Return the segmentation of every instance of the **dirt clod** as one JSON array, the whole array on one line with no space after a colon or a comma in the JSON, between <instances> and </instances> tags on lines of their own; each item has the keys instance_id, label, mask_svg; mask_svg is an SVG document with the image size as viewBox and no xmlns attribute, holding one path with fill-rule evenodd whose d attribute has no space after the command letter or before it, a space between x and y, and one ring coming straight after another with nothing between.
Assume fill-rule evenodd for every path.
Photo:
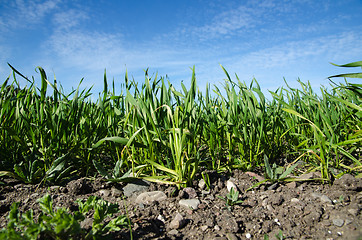
<instances>
[{"instance_id":1,"label":"dirt clod","mask_svg":"<svg viewBox=\"0 0 362 240\"><path fill-rule=\"evenodd\" d=\"M73 211L77 211L76 199L86 199L92 195L98 196L110 202L120 204L120 214L126 214L126 208L132 223L132 229L133 239L263 239L266 234L271 239L282 230L283 239L339 239L356 240L362 236L362 218L361 214L362 204L362 179L357 179L347 174L336 180L332 186L310 181L303 183L281 183L274 186L270 190L270 185L262 185L248 192L244 191L256 183L261 177L254 173L244 173L239 170L235 170L230 174L209 173L211 186L210 191L198 186L199 181L195 181L195 186L183 190L179 190L173 186L167 186L148 182L147 189L124 196L125 183L108 183L100 178L92 181L82 178L70 182L63 186L36 186L18 183L10 179L4 179L5 185L0 186L0 228L5 227L11 204L15 202L21 202L19 209L22 213L33 208L35 215L40 213L36 200L48 192L53 198L53 207L65 207ZM240 191L240 197L243 202L230 208L226 204L219 196L225 198L228 193L227 182L230 178ZM134 201L144 191L162 191L162 197L146 203ZM195 199L199 202L197 209L188 209L178 203L182 200ZM130 239L129 228L124 228L119 232L113 234L114 239ZM82 227L89 227L92 219L86 218L82 223Z\"/></svg>"}]
</instances>

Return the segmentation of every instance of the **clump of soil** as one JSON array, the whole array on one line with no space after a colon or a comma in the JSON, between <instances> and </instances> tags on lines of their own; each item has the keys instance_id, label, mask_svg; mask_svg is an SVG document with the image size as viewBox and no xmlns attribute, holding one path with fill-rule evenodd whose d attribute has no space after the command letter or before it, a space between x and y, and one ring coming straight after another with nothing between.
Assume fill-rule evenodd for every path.
<instances>
[{"instance_id":1,"label":"clump of soil","mask_svg":"<svg viewBox=\"0 0 362 240\"><path fill-rule=\"evenodd\" d=\"M143 182L131 184L106 182L99 178L92 180L81 178L70 182L63 186L55 186L47 187L24 184L10 179L3 179L7 183L0 187L0 228L5 228L10 207L13 202L21 202L19 209L23 212L33 208L35 216L40 212L36 200L47 193L51 194L55 207L64 207L72 211L77 211L76 199L86 199L92 195L98 196L110 202L120 204L120 214L126 214L126 208L132 223L132 231L133 239L226 239L264 239L265 234L271 239L276 239L275 235L282 231L283 239L349 239L353 240L362 239L362 219L361 215L362 201L362 179L357 179L347 174L336 180L332 186L318 183L311 181L300 183L294 182L269 185L262 185L255 189L245 192L250 186L256 183L260 177L254 173L245 173L235 169L231 174L219 174L210 171L211 188L209 191L195 180L193 187L184 190L171 186ZM240 204L228 208L220 196L225 198L228 192L227 181L234 183L240 193L239 199L244 201ZM158 201L143 203L135 200L140 192L162 191L168 197ZM199 199L196 209L188 208L180 205L180 200ZM130 239L130 232L127 227L121 231L113 234L114 239ZM87 223L82 223L85 228Z\"/></svg>"}]
</instances>

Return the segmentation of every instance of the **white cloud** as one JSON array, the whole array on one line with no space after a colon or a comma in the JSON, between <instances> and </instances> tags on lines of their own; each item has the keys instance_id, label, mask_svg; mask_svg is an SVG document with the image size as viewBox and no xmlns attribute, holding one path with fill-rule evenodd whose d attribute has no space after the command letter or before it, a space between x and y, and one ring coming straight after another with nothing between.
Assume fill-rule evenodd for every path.
<instances>
[{"instance_id":1,"label":"white cloud","mask_svg":"<svg viewBox=\"0 0 362 240\"><path fill-rule=\"evenodd\" d=\"M0 31L7 31L16 28L22 28L31 26L44 20L43 18L53 10L56 9L61 2L61 0L53 0L41 1L37 0L33 1L15 0L17 1L5 1L2 7L4 7L3 12L4 10L3 16L0 17Z\"/></svg>"},{"instance_id":2,"label":"white cloud","mask_svg":"<svg viewBox=\"0 0 362 240\"><path fill-rule=\"evenodd\" d=\"M55 14L53 20L53 21L56 26L57 31L69 30L70 29L74 27L78 26L81 21L89 19L89 16L83 11L74 9L70 9L70 10L60 12Z\"/></svg>"},{"instance_id":3,"label":"white cloud","mask_svg":"<svg viewBox=\"0 0 362 240\"><path fill-rule=\"evenodd\" d=\"M346 52L350 52L349 57L356 57L362 54L362 49L358 48L362 42L362 33L346 32L336 36L328 36L300 41L293 41L289 42L250 53L243 56L236 64L241 64L258 69L259 68L264 68L286 67L297 62L308 60L309 61L313 61L314 57L318 57L318 59L327 59L346 58Z\"/></svg>"},{"instance_id":4,"label":"white cloud","mask_svg":"<svg viewBox=\"0 0 362 240\"><path fill-rule=\"evenodd\" d=\"M69 66L74 66L89 70L103 68L110 65L112 60L122 55L122 48L121 35L113 34L103 34L96 32L84 32L76 31L64 32L56 32L49 40L45 47L50 47L50 55L54 54L61 59L62 63Z\"/></svg>"}]
</instances>

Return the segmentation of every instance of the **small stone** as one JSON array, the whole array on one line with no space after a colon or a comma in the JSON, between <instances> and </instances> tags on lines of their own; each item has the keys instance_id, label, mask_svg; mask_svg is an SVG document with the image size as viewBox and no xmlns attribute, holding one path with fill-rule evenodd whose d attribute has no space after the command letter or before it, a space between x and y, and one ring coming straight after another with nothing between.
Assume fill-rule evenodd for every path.
<instances>
[{"instance_id":1,"label":"small stone","mask_svg":"<svg viewBox=\"0 0 362 240\"><path fill-rule=\"evenodd\" d=\"M103 189L99 190L99 192L100 196L105 197L106 197L110 196L111 192L109 190L105 189Z\"/></svg>"},{"instance_id":2,"label":"small stone","mask_svg":"<svg viewBox=\"0 0 362 240\"><path fill-rule=\"evenodd\" d=\"M118 197L122 195L122 191L116 188L117 187L112 187L111 189L111 193L112 197Z\"/></svg>"},{"instance_id":3,"label":"small stone","mask_svg":"<svg viewBox=\"0 0 362 240\"><path fill-rule=\"evenodd\" d=\"M204 225L199 228L203 231L206 231L208 228L208 226L206 225Z\"/></svg>"},{"instance_id":4,"label":"small stone","mask_svg":"<svg viewBox=\"0 0 362 240\"><path fill-rule=\"evenodd\" d=\"M316 193L312 193L311 196L315 198L319 198L321 202L332 204L333 203L332 201L328 196Z\"/></svg>"},{"instance_id":5,"label":"small stone","mask_svg":"<svg viewBox=\"0 0 362 240\"><path fill-rule=\"evenodd\" d=\"M198 187L202 190L205 188L206 184L204 180L205 179L201 179L198 184Z\"/></svg>"},{"instance_id":6,"label":"small stone","mask_svg":"<svg viewBox=\"0 0 362 240\"><path fill-rule=\"evenodd\" d=\"M329 203L332 204L333 203L331 199L327 196L326 195L322 195L320 198L321 201L325 203Z\"/></svg>"},{"instance_id":7,"label":"small stone","mask_svg":"<svg viewBox=\"0 0 362 240\"><path fill-rule=\"evenodd\" d=\"M270 190L275 190L279 185L279 183L277 182L273 184L266 189Z\"/></svg>"},{"instance_id":8,"label":"small stone","mask_svg":"<svg viewBox=\"0 0 362 240\"><path fill-rule=\"evenodd\" d=\"M234 183L230 180L228 180L226 186L227 184L227 188L230 193L232 187L234 190L235 191L237 191L237 186L234 184L236 183Z\"/></svg>"},{"instance_id":9,"label":"small stone","mask_svg":"<svg viewBox=\"0 0 362 240\"><path fill-rule=\"evenodd\" d=\"M147 191L147 190L149 187L149 183L143 180L142 180L135 181L137 182L127 184L123 189L124 193L125 196L128 197L132 196L134 193L138 192Z\"/></svg>"},{"instance_id":10,"label":"small stone","mask_svg":"<svg viewBox=\"0 0 362 240\"><path fill-rule=\"evenodd\" d=\"M37 198L39 195L39 193L34 193L30 195L30 198L34 199L32 198Z\"/></svg>"},{"instance_id":11,"label":"small stone","mask_svg":"<svg viewBox=\"0 0 362 240\"><path fill-rule=\"evenodd\" d=\"M180 213L177 213L175 217L171 222L169 226L172 229L178 229L182 228L185 224L186 223L184 218L183 217Z\"/></svg>"},{"instance_id":12,"label":"small stone","mask_svg":"<svg viewBox=\"0 0 362 240\"><path fill-rule=\"evenodd\" d=\"M50 189L52 191L58 191L60 188L60 186L51 186Z\"/></svg>"},{"instance_id":13,"label":"small stone","mask_svg":"<svg viewBox=\"0 0 362 240\"><path fill-rule=\"evenodd\" d=\"M173 235L177 235L179 233L178 230L174 229L173 229L169 231L168 234Z\"/></svg>"},{"instance_id":14,"label":"small stone","mask_svg":"<svg viewBox=\"0 0 362 240\"><path fill-rule=\"evenodd\" d=\"M266 195L261 195L259 198L262 200L266 199L267 198L269 197Z\"/></svg>"},{"instance_id":15,"label":"small stone","mask_svg":"<svg viewBox=\"0 0 362 240\"><path fill-rule=\"evenodd\" d=\"M349 219L348 218L345 222L345 225L348 225L352 223L353 221Z\"/></svg>"},{"instance_id":16,"label":"small stone","mask_svg":"<svg viewBox=\"0 0 362 240\"><path fill-rule=\"evenodd\" d=\"M206 195L210 194L211 191L209 190L202 190L201 193L202 195Z\"/></svg>"},{"instance_id":17,"label":"small stone","mask_svg":"<svg viewBox=\"0 0 362 240\"><path fill-rule=\"evenodd\" d=\"M295 182L291 182L285 185L290 189L295 189L297 187L297 183Z\"/></svg>"},{"instance_id":18,"label":"small stone","mask_svg":"<svg viewBox=\"0 0 362 240\"><path fill-rule=\"evenodd\" d=\"M300 200L296 198L292 198L290 201L293 203L297 203L301 201Z\"/></svg>"},{"instance_id":19,"label":"small stone","mask_svg":"<svg viewBox=\"0 0 362 240\"><path fill-rule=\"evenodd\" d=\"M273 220L275 221L274 222L279 226L281 225L281 224L277 218Z\"/></svg>"},{"instance_id":20,"label":"small stone","mask_svg":"<svg viewBox=\"0 0 362 240\"><path fill-rule=\"evenodd\" d=\"M202 203L198 205L198 206L199 209L203 209L207 206L206 205Z\"/></svg>"},{"instance_id":21,"label":"small stone","mask_svg":"<svg viewBox=\"0 0 362 240\"><path fill-rule=\"evenodd\" d=\"M268 205L268 199L264 199L262 202L262 206L265 207Z\"/></svg>"},{"instance_id":22,"label":"small stone","mask_svg":"<svg viewBox=\"0 0 362 240\"><path fill-rule=\"evenodd\" d=\"M184 188L183 191L185 193L187 193L182 197L186 198L185 197L189 199L192 199L197 197L197 194L195 189L190 187L186 187L188 188Z\"/></svg>"},{"instance_id":23,"label":"small stone","mask_svg":"<svg viewBox=\"0 0 362 240\"><path fill-rule=\"evenodd\" d=\"M274 209L271 205L267 205L266 208L270 211L274 211Z\"/></svg>"},{"instance_id":24,"label":"small stone","mask_svg":"<svg viewBox=\"0 0 362 240\"><path fill-rule=\"evenodd\" d=\"M246 235L245 235L247 239L250 239L251 238L251 234L250 233L246 233Z\"/></svg>"},{"instance_id":25,"label":"small stone","mask_svg":"<svg viewBox=\"0 0 362 240\"><path fill-rule=\"evenodd\" d=\"M153 191L151 192L145 192L138 195L136 199L136 203L150 204L151 203L155 201L161 201L167 199L167 198L166 194L161 191Z\"/></svg>"},{"instance_id":26,"label":"small stone","mask_svg":"<svg viewBox=\"0 0 362 240\"><path fill-rule=\"evenodd\" d=\"M316 172L309 172L311 173L306 173L299 176L299 179L303 179L310 180L316 178L320 178L320 173Z\"/></svg>"},{"instance_id":27,"label":"small stone","mask_svg":"<svg viewBox=\"0 0 362 240\"><path fill-rule=\"evenodd\" d=\"M342 219L333 219L332 221L335 226L342 227L344 223L344 220Z\"/></svg>"},{"instance_id":28,"label":"small stone","mask_svg":"<svg viewBox=\"0 0 362 240\"><path fill-rule=\"evenodd\" d=\"M220 231L220 227L217 225L215 225L214 228L215 231Z\"/></svg>"},{"instance_id":29,"label":"small stone","mask_svg":"<svg viewBox=\"0 0 362 240\"><path fill-rule=\"evenodd\" d=\"M183 199L179 201L179 205L183 207L185 207L189 209L197 210L200 203L199 199Z\"/></svg>"},{"instance_id":30,"label":"small stone","mask_svg":"<svg viewBox=\"0 0 362 240\"><path fill-rule=\"evenodd\" d=\"M352 208L347 210L351 215L356 216L358 215L359 211L358 209Z\"/></svg>"},{"instance_id":31,"label":"small stone","mask_svg":"<svg viewBox=\"0 0 362 240\"><path fill-rule=\"evenodd\" d=\"M157 219L164 223L165 223L165 220L163 216L162 215L158 215Z\"/></svg>"}]
</instances>

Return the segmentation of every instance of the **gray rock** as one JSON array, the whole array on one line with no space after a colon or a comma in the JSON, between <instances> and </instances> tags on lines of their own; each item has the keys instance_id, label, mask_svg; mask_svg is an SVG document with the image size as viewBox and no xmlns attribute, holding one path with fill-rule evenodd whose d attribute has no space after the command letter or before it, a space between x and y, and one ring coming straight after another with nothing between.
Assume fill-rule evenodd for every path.
<instances>
[{"instance_id":1,"label":"gray rock","mask_svg":"<svg viewBox=\"0 0 362 240\"><path fill-rule=\"evenodd\" d=\"M230 192L233 187L234 191L238 191L238 189L236 185L232 180L228 180L226 184L228 192Z\"/></svg>"},{"instance_id":2,"label":"gray rock","mask_svg":"<svg viewBox=\"0 0 362 240\"><path fill-rule=\"evenodd\" d=\"M197 194L195 189L190 187L186 187L188 188L184 188L183 191L185 194L182 196L185 198L192 199L197 197Z\"/></svg>"},{"instance_id":3,"label":"gray rock","mask_svg":"<svg viewBox=\"0 0 362 240\"><path fill-rule=\"evenodd\" d=\"M183 199L179 201L179 205L186 208L196 210L198 209L198 206L200 203L199 199Z\"/></svg>"},{"instance_id":4,"label":"gray rock","mask_svg":"<svg viewBox=\"0 0 362 240\"><path fill-rule=\"evenodd\" d=\"M166 194L160 191L153 191L151 192L145 192L138 195L136 199L136 203L140 204L141 203L145 204L149 204L155 201L161 201L167 199L167 198Z\"/></svg>"},{"instance_id":5,"label":"gray rock","mask_svg":"<svg viewBox=\"0 0 362 240\"><path fill-rule=\"evenodd\" d=\"M351 215L356 216L358 215L359 211L359 209L357 208L351 208L347 210Z\"/></svg>"},{"instance_id":6,"label":"gray rock","mask_svg":"<svg viewBox=\"0 0 362 240\"><path fill-rule=\"evenodd\" d=\"M182 215L179 213L177 213L175 217L171 222L169 226L169 228L174 229L178 229L182 228L185 224L186 222Z\"/></svg>"},{"instance_id":7,"label":"gray rock","mask_svg":"<svg viewBox=\"0 0 362 240\"><path fill-rule=\"evenodd\" d=\"M295 189L297 187L297 183L295 182L289 182L291 183L287 183L286 186L290 189Z\"/></svg>"},{"instance_id":8,"label":"gray rock","mask_svg":"<svg viewBox=\"0 0 362 240\"><path fill-rule=\"evenodd\" d=\"M333 219L332 221L335 226L342 227L344 223L344 220L342 219L336 218L338 219Z\"/></svg>"},{"instance_id":9,"label":"gray rock","mask_svg":"<svg viewBox=\"0 0 362 240\"><path fill-rule=\"evenodd\" d=\"M135 193L138 192L147 191L147 190L149 187L149 183L145 181L142 180L138 180L133 183L130 183L126 185L123 189L124 194L126 197L130 197L131 196Z\"/></svg>"},{"instance_id":10,"label":"gray rock","mask_svg":"<svg viewBox=\"0 0 362 240\"><path fill-rule=\"evenodd\" d=\"M321 177L321 173L319 172L308 172L310 173L306 173L299 176L299 179L303 179L310 180L315 178L319 178Z\"/></svg>"},{"instance_id":11,"label":"gray rock","mask_svg":"<svg viewBox=\"0 0 362 240\"><path fill-rule=\"evenodd\" d=\"M270 190L274 190L278 188L279 184L278 182L277 182L273 184L266 189Z\"/></svg>"},{"instance_id":12,"label":"gray rock","mask_svg":"<svg viewBox=\"0 0 362 240\"><path fill-rule=\"evenodd\" d=\"M199 228L203 231L206 231L208 228L208 226L206 225L204 225Z\"/></svg>"},{"instance_id":13,"label":"gray rock","mask_svg":"<svg viewBox=\"0 0 362 240\"><path fill-rule=\"evenodd\" d=\"M110 196L111 192L109 190L105 189L101 189L100 191L99 189L99 195L103 197L106 197Z\"/></svg>"},{"instance_id":14,"label":"gray rock","mask_svg":"<svg viewBox=\"0 0 362 240\"><path fill-rule=\"evenodd\" d=\"M112 187L111 189L111 193L112 197L120 197L122 195L122 191L116 188L117 187Z\"/></svg>"},{"instance_id":15,"label":"gray rock","mask_svg":"<svg viewBox=\"0 0 362 240\"><path fill-rule=\"evenodd\" d=\"M312 193L311 196L315 198L319 198L321 202L327 203L330 204L334 203L332 201L328 196L316 193Z\"/></svg>"},{"instance_id":16,"label":"gray rock","mask_svg":"<svg viewBox=\"0 0 362 240\"><path fill-rule=\"evenodd\" d=\"M179 233L178 230L174 229L173 229L169 231L168 234L173 235L177 235Z\"/></svg>"},{"instance_id":17,"label":"gray rock","mask_svg":"<svg viewBox=\"0 0 362 240\"><path fill-rule=\"evenodd\" d=\"M198 187L202 190L205 188L206 184L204 180L205 179L201 179L198 184Z\"/></svg>"},{"instance_id":18,"label":"gray rock","mask_svg":"<svg viewBox=\"0 0 362 240\"><path fill-rule=\"evenodd\" d=\"M80 178L82 179L75 180L68 183L67 182L66 188L67 188L69 193L76 195L85 194L90 193L92 190L91 186L88 183L84 178Z\"/></svg>"},{"instance_id":19,"label":"gray rock","mask_svg":"<svg viewBox=\"0 0 362 240\"><path fill-rule=\"evenodd\" d=\"M165 222L165 221L164 217L160 214L161 215L158 215L157 219L163 222L164 224Z\"/></svg>"}]
</instances>

